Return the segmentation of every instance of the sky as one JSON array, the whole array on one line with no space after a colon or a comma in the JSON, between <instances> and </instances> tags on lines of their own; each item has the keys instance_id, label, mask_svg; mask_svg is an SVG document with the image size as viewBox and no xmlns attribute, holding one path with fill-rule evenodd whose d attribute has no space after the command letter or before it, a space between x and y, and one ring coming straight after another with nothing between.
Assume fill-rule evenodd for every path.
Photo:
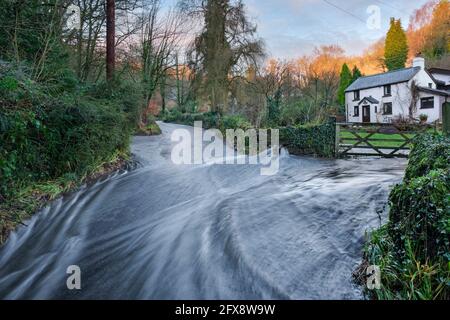
<instances>
[{"instance_id":1,"label":"sky","mask_svg":"<svg viewBox=\"0 0 450 320\"><path fill-rule=\"evenodd\" d=\"M338 44L350 55L360 54L373 43L385 35L389 27L390 17L401 18L403 27L407 28L410 16L414 10L420 8L427 0L297 0L243 0L247 7L248 16L258 25L258 35L264 39L269 56L284 59L294 58L311 53L316 46ZM380 19L377 19L377 11L379 14Z\"/></svg>"}]
</instances>

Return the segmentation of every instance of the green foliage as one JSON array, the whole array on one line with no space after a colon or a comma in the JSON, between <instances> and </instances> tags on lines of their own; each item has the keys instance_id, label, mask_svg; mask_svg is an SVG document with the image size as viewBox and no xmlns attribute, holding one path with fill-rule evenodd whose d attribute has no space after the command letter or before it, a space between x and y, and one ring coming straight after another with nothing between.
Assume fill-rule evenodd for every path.
<instances>
[{"instance_id":1,"label":"green foliage","mask_svg":"<svg viewBox=\"0 0 450 320\"><path fill-rule=\"evenodd\" d=\"M401 25L401 21L391 18L390 27L386 37L385 46L385 63L387 67L390 71L399 69L404 68L407 60L408 54L408 47L406 34Z\"/></svg>"},{"instance_id":2,"label":"green foliage","mask_svg":"<svg viewBox=\"0 0 450 320\"><path fill-rule=\"evenodd\" d=\"M175 109L165 113L163 116L163 121L172 123L176 123L181 124L193 126L195 121L203 121L203 129L215 128L219 128L219 114L214 112L200 113L181 113L179 110Z\"/></svg>"},{"instance_id":3,"label":"green foliage","mask_svg":"<svg viewBox=\"0 0 450 320\"><path fill-rule=\"evenodd\" d=\"M450 162L450 138L445 137L437 134L435 135L426 134L416 137L415 139L411 153L409 163L405 175L405 181L408 181L417 177L426 176L431 170L448 169Z\"/></svg>"},{"instance_id":4,"label":"green foliage","mask_svg":"<svg viewBox=\"0 0 450 320\"><path fill-rule=\"evenodd\" d=\"M450 2L447 0L440 0L434 8L429 27L433 31L424 35L422 51L425 57L432 61L438 61L442 59L444 61L449 58L450 48L450 34L448 30L450 29Z\"/></svg>"},{"instance_id":5,"label":"green foliage","mask_svg":"<svg viewBox=\"0 0 450 320\"><path fill-rule=\"evenodd\" d=\"M280 120L278 124L282 126L295 126L303 124L319 124L325 122L330 113L331 115L334 110L333 107L329 107L319 108L311 101L307 98L297 101L288 103L283 106L281 110Z\"/></svg>"},{"instance_id":6,"label":"green foliage","mask_svg":"<svg viewBox=\"0 0 450 320\"><path fill-rule=\"evenodd\" d=\"M423 135L418 137L412 150L404 181L393 189L390 195L390 208L388 224L372 233L365 250L369 264L380 265L382 278L382 288L374 293L378 299L450 299L450 207L450 139L437 135Z\"/></svg>"},{"instance_id":7,"label":"green foliage","mask_svg":"<svg viewBox=\"0 0 450 320\"><path fill-rule=\"evenodd\" d=\"M438 255L442 255L449 251L449 242L448 233L450 214L449 209L450 173L447 167L447 170L441 169L431 171L424 176L420 176L404 182L393 189L390 196L390 201L389 230L396 247L396 252L400 258L404 257L407 248L406 241L411 244L417 258L421 261L431 260L435 259Z\"/></svg>"},{"instance_id":8,"label":"green foliage","mask_svg":"<svg viewBox=\"0 0 450 320\"><path fill-rule=\"evenodd\" d=\"M72 78L72 76L67 74L67 66L68 52L65 46L61 40L62 30L61 26L65 6L69 2L66 0L30 0L26 1L8 0L4 0L0 2L0 20L2 24L2 37L0 37L0 58L11 61L15 61L19 63L28 62L32 70L31 75L34 80L38 79L60 84L64 83L63 79Z\"/></svg>"},{"instance_id":9,"label":"green foliage","mask_svg":"<svg viewBox=\"0 0 450 320\"><path fill-rule=\"evenodd\" d=\"M241 115L227 115L221 116L217 113L213 112L199 113L182 113L175 109L164 114L163 120L167 122L175 123L193 126L195 121L203 121L202 125L204 129L210 129L212 128L221 130L223 133L227 129L241 129L246 130L252 128L251 124L246 118Z\"/></svg>"},{"instance_id":10,"label":"green foliage","mask_svg":"<svg viewBox=\"0 0 450 320\"><path fill-rule=\"evenodd\" d=\"M362 74L358 67L356 66L355 65L352 71L352 78L351 83L352 83L362 76Z\"/></svg>"},{"instance_id":11,"label":"green foliage","mask_svg":"<svg viewBox=\"0 0 450 320\"><path fill-rule=\"evenodd\" d=\"M335 138L336 130L334 122L331 121L327 123L318 125L305 125L301 126L280 128L280 144L286 147L291 153L298 154L312 154L323 157L332 158L335 156Z\"/></svg>"},{"instance_id":12,"label":"green foliage","mask_svg":"<svg viewBox=\"0 0 450 320\"><path fill-rule=\"evenodd\" d=\"M268 124L273 124L277 125L279 123L280 119L280 107L282 98L281 94L281 90L277 90L277 91L274 95L274 96L267 99L267 120Z\"/></svg>"},{"instance_id":13,"label":"green foliage","mask_svg":"<svg viewBox=\"0 0 450 320\"><path fill-rule=\"evenodd\" d=\"M252 128L251 124L246 118L241 115L226 115L222 117L221 116L219 123L219 129L223 132L227 129L240 129L247 130Z\"/></svg>"},{"instance_id":14,"label":"green foliage","mask_svg":"<svg viewBox=\"0 0 450 320\"><path fill-rule=\"evenodd\" d=\"M323 124L285 127L279 128L280 132L280 143L292 153L301 154L314 154L318 156L331 158L335 156L335 126L334 122L330 122ZM226 115L221 117L216 113L183 114L177 110L173 110L165 114L163 121L194 126L194 121L203 121L203 129L217 128L224 134L226 129L238 129L247 130L252 128L251 123L244 117L240 115Z\"/></svg>"},{"instance_id":15,"label":"green foliage","mask_svg":"<svg viewBox=\"0 0 450 320\"><path fill-rule=\"evenodd\" d=\"M48 87L34 82L24 74L3 64L0 70L0 86L11 89L1 91L0 99L2 106L0 110L0 185L0 196L4 198L10 197L31 183L53 179L69 173L81 176L99 164L108 159L119 150L127 150L132 126L124 102L124 96L100 99L81 91L68 94L52 96L48 92Z\"/></svg>"},{"instance_id":16,"label":"green foliage","mask_svg":"<svg viewBox=\"0 0 450 320\"><path fill-rule=\"evenodd\" d=\"M408 240L406 244L405 260L409 263L404 263L396 257L395 250L395 245L389 234L388 226L386 225L371 233L370 239L365 248L366 257L370 265L376 265L380 267L381 273L381 289L369 292L372 297L381 300L437 300L435 299L447 300L450 298L448 286L448 282L450 278L450 269L446 258L440 257L433 261L422 261L418 260Z\"/></svg>"},{"instance_id":17,"label":"green foliage","mask_svg":"<svg viewBox=\"0 0 450 320\"><path fill-rule=\"evenodd\" d=\"M338 88L337 96L338 102L340 106L344 106L345 104L345 91L352 82L352 74L347 64L345 63L344 63L341 70L340 77L339 90Z\"/></svg>"}]
</instances>

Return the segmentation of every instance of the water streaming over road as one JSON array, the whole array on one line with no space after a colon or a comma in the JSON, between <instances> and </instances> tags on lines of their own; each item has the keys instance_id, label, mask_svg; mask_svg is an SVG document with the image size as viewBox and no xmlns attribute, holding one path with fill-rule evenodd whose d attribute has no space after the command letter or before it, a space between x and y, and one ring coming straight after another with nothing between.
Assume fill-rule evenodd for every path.
<instances>
[{"instance_id":1,"label":"water streaming over road","mask_svg":"<svg viewBox=\"0 0 450 320\"><path fill-rule=\"evenodd\" d=\"M20 227L0 250L0 299L26 298L187 299L361 299L361 291L352 283L351 273L360 261L365 231L378 226L387 217L384 208L390 188L402 178L405 161L393 159L323 160L285 154L281 156L279 174L272 176L261 176L258 165L227 165L175 166L170 159L171 146L170 133L178 125L162 124L163 135L158 137L136 137L133 142L133 150L142 166L130 172L122 172L54 202L27 222L28 227ZM66 286L66 270L69 265L80 265L82 290L69 291Z\"/></svg>"}]
</instances>

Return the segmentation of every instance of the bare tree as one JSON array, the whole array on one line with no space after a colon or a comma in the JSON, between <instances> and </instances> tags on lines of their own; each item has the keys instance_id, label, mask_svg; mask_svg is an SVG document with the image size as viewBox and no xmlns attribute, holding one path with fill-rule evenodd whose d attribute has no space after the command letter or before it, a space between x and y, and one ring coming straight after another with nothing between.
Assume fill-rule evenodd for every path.
<instances>
[{"instance_id":1,"label":"bare tree","mask_svg":"<svg viewBox=\"0 0 450 320\"><path fill-rule=\"evenodd\" d=\"M190 66L197 74L198 88L203 88L211 103L212 110L219 112L226 111L231 82L237 77L241 77L250 65L263 55L263 46L261 40L256 38L256 26L249 21L245 13L245 8L242 1L220 0L207 0L203 1L185 0L181 2L181 7L192 15L203 18L203 28L200 34L196 38L190 50Z\"/></svg>"}]
</instances>

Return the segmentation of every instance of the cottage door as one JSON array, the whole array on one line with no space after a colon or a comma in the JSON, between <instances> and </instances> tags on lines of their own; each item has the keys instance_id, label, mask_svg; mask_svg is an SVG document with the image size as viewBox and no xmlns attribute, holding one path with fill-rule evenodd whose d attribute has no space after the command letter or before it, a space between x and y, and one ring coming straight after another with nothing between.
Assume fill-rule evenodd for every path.
<instances>
[{"instance_id":1,"label":"cottage door","mask_svg":"<svg viewBox=\"0 0 450 320\"><path fill-rule=\"evenodd\" d=\"M370 115L370 106L368 105L362 107L362 119L363 123L369 123L371 122Z\"/></svg>"}]
</instances>

